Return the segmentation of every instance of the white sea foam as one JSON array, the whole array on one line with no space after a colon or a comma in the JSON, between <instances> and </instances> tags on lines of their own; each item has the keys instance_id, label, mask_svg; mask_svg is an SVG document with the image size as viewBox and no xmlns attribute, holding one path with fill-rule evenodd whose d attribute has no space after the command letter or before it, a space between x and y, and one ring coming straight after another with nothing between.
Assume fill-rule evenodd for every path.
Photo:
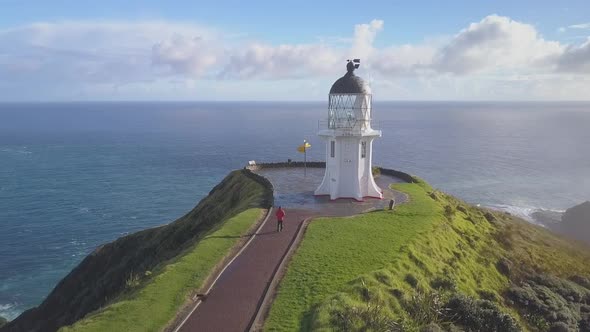
<instances>
[{"instance_id":1,"label":"white sea foam","mask_svg":"<svg viewBox=\"0 0 590 332\"><path fill-rule=\"evenodd\" d=\"M20 313L20 311L16 308L16 304L14 303L4 304L0 303L0 315L8 320L11 320L17 317Z\"/></svg>"},{"instance_id":2,"label":"white sea foam","mask_svg":"<svg viewBox=\"0 0 590 332\"><path fill-rule=\"evenodd\" d=\"M0 304L0 311L1 311L7 310L13 307L15 305L11 304Z\"/></svg>"},{"instance_id":3,"label":"white sea foam","mask_svg":"<svg viewBox=\"0 0 590 332\"><path fill-rule=\"evenodd\" d=\"M20 149L4 148L0 149L0 153L1 152L16 154L32 154L32 152L27 150L27 147L24 147Z\"/></svg>"},{"instance_id":4,"label":"white sea foam","mask_svg":"<svg viewBox=\"0 0 590 332\"><path fill-rule=\"evenodd\" d=\"M565 210L545 208L535 207L518 206L503 204L498 204L496 205L484 205L487 207L496 210L507 212L513 215L521 218L534 224L546 227L546 225L541 222L534 217L534 213L541 213L546 212L555 213L559 214L565 212Z\"/></svg>"}]
</instances>

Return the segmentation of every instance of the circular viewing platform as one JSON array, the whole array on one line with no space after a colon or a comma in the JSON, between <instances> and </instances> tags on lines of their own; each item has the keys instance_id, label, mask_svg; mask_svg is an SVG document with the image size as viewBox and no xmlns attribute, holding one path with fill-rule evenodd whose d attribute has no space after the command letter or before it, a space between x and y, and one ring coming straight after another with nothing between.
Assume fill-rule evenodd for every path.
<instances>
[{"instance_id":1,"label":"circular viewing platform","mask_svg":"<svg viewBox=\"0 0 590 332\"><path fill-rule=\"evenodd\" d=\"M398 204L408 201L407 195L390 188L390 184L407 182L407 180L391 175L382 174L374 176L376 182L383 192L383 199L365 197L362 201L346 198L332 200L327 196L314 196L314 190L321 184L325 171L325 163L319 162L308 162L304 169L302 162L293 162L289 163L274 163L251 165L246 168L266 178L272 183L274 191L274 205L294 209L302 209L311 210L322 215L339 216L347 216L377 210L387 209L392 198Z\"/></svg>"}]
</instances>

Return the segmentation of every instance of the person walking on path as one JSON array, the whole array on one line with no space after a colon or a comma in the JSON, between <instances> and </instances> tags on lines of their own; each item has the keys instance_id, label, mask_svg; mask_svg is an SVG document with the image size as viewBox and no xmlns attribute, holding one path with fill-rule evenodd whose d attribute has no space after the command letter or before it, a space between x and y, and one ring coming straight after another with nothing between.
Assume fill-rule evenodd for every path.
<instances>
[{"instance_id":1,"label":"person walking on path","mask_svg":"<svg viewBox=\"0 0 590 332\"><path fill-rule=\"evenodd\" d=\"M277 212L276 211L277 223L277 232L281 232L283 228L283 220L285 216L285 213L281 206L279 206Z\"/></svg>"}]
</instances>

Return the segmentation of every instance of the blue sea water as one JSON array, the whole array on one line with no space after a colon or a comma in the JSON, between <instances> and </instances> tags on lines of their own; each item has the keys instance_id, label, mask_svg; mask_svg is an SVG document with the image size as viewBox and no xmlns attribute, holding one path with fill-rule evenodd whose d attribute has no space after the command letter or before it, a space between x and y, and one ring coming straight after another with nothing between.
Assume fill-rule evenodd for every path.
<instances>
[{"instance_id":1,"label":"blue sea water","mask_svg":"<svg viewBox=\"0 0 590 332\"><path fill-rule=\"evenodd\" d=\"M306 138L312 143L308 158L321 161L325 150L316 135L319 120L327 116L325 102L244 102L156 103L127 102L123 103L0 103L0 315L11 319L21 312L40 303L60 279L97 246L128 233L169 222L187 212L231 170L243 167L250 160L265 161L302 160L295 148ZM590 103L533 103L375 102L373 114L384 136L374 143L374 164L403 170L421 176L438 188L456 195L469 202L502 208L530 218L530 213L540 209L559 211L590 198Z\"/></svg>"}]
</instances>

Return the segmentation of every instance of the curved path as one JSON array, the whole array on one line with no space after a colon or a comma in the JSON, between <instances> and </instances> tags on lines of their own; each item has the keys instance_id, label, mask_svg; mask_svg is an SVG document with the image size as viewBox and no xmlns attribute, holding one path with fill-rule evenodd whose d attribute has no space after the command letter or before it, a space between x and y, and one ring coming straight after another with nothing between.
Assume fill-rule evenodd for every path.
<instances>
[{"instance_id":1,"label":"curved path","mask_svg":"<svg viewBox=\"0 0 590 332\"><path fill-rule=\"evenodd\" d=\"M250 329L281 263L286 257L305 219L318 216L340 216L353 215L369 210L382 208L388 204L390 198L395 198L397 203L403 203L408 197L399 192L387 189L392 182L401 182L397 179L381 175L376 181L384 190L384 200L372 199L362 202L355 202L351 200L343 200L331 201L324 197L312 198L313 202L309 201L309 189L298 187L309 178L301 179L291 173L292 169L282 173L276 170L260 173L271 180L275 189L275 198L277 205L282 204L286 212L283 231L279 233L276 230L275 209L270 210L271 215L244 250L223 271L210 291L198 306L181 325L178 331L246 331ZM280 196L288 192L288 197Z\"/></svg>"}]
</instances>

